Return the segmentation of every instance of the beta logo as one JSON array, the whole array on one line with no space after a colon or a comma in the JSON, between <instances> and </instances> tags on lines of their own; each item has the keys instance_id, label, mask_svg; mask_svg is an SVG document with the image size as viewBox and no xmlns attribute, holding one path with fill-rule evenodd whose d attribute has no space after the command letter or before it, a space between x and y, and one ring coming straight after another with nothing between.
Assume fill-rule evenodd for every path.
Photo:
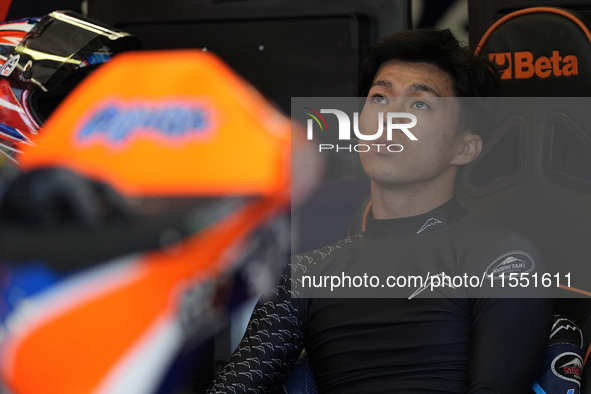
<instances>
[{"instance_id":1,"label":"beta logo","mask_svg":"<svg viewBox=\"0 0 591 394\"><path fill-rule=\"evenodd\" d=\"M81 143L88 143L99 140L111 146L120 146L140 136L150 139L156 139L160 142L181 143L194 138L203 138L211 134L215 124L213 107L200 103L175 101L151 102L138 101L131 103L125 103L117 101L108 101L92 111L80 125L76 134L77 141Z\"/></svg>"},{"instance_id":2,"label":"beta logo","mask_svg":"<svg viewBox=\"0 0 591 394\"><path fill-rule=\"evenodd\" d=\"M542 56L535 58L531 52L527 51L492 53L489 54L489 59L498 65L502 69L501 79L528 79L533 77L542 78L546 78L550 76L559 77L565 77L578 75L578 57L571 55L561 56L558 50L552 52L551 57Z\"/></svg>"}]
</instances>

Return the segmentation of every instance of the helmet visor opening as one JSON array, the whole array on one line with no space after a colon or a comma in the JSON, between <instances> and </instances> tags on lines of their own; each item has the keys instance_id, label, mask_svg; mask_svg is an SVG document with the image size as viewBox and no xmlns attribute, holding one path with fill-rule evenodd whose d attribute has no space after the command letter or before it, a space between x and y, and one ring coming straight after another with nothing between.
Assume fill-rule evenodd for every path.
<instances>
[{"instance_id":1,"label":"helmet visor opening","mask_svg":"<svg viewBox=\"0 0 591 394\"><path fill-rule=\"evenodd\" d=\"M35 90L31 90L26 98L27 104L32 110L30 114L38 124L43 124L69 93L91 72L99 66L98 64L74 70L64 77L60 84L49 91Z\"/></svg>"}]
</instances>

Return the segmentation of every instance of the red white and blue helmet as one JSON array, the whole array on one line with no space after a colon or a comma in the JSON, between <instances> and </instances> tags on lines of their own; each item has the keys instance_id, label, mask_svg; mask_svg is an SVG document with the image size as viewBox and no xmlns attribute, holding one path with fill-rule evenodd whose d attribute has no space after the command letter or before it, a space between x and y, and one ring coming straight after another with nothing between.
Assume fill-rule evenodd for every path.
<instances>
[{"instance_id":1,"label":"red white and blue helmet","mask_svg":"<svg viewBox=\"0 0 591 394\"><path fill-rule=\"evenodd\" d=\"M43 123L69 92L96 67L107 61L116 53L142 48L139 40L130 34L113 29L96 21L70 11L55 11L43 17L23 19L0 24L0 151L0 157L12 160L22 144L31 144Z\"/></svg>"}]
</instances>

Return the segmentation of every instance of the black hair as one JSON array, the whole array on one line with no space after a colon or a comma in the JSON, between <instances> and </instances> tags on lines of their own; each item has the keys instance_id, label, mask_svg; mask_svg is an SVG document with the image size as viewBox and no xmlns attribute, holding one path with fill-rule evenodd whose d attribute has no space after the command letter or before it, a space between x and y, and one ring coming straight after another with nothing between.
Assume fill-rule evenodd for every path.
<instances>
[{"instance_id":1,"label":"black hair","mask_svg":"<svg viewBox=\"0 0 591 394\"><path fill-rule=\"evenodd\" d=\"M362 64L358 92L361 97L367 96L376 74L381 66L388 61L395 60L406 62L424 62L435 66L449 75L452 80L454 93L458 97L491 97L498 96L500 86L497 72L494 66L488 59L476 55L466 47L462 47L449 29L438 30L434 29L415 29L396 33L381 40L369 49Z\"/></svg>"},{"instance_id":2,"label":"black hair","mask_svg":"<svg viewBox=\"0 0 591 394\"><path fill-rule=\"evenodd\" d=\"M461 46L449 29L416 29L399 32L386 37L370 47L362 63L358 89L359 97L366 97L370 90L377 72L384 63L394 60L413 63L424 63L431 64L449 75L452 81L452 89L456 97L475 97L479 98L500 96L500 80L496 66L486 58L475 54L466 47ZM473 120L480 119L478 129L482 128L482 109L490 113L491 108L484 108L490 100L479 100L477 106L481 107L478 116L471 110L463 112L469 114L468 119L464 118L469 128ZM473 130L476 134L480 134L484 139L489 131L482 130ZM472 104L473 100L464 100Z\"/></svg>"}]
</instances>

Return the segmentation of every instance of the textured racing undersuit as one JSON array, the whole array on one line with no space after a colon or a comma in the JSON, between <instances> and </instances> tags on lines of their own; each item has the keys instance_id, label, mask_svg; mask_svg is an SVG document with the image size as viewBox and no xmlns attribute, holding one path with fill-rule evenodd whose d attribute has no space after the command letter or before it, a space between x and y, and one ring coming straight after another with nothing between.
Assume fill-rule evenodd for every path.
<instances>
[{"instance_id":1,"label":"textured racing undersuit","mask_svg":"<svg viewBox=\"0 0 591 394\"><path fill-rule=\"evenodd\" d=\"M369 289L355 286L331 291L302 282L304 274L315 278L371 275L384 280L385 276L410 274L428 276L443 272L450 276L472 275L477 277L515 267L522 272L534 273L540 258L535 248L521 236L469 214L453 199L430 212L414 217L391 220L369 220L367 231L324 248L292 257L288 271L281 276L278 286L267 296L261 299L255 308L243 339L225 367L212 384L209 393L271 393L280 387L305 347L320 393L337 393L383 392L392 393L527 393L540 367L552 321L553 305L550 300L538 298L490 298L490 288L449 285L438 289L378 286Z\"/></svg>"}]
</instances>

